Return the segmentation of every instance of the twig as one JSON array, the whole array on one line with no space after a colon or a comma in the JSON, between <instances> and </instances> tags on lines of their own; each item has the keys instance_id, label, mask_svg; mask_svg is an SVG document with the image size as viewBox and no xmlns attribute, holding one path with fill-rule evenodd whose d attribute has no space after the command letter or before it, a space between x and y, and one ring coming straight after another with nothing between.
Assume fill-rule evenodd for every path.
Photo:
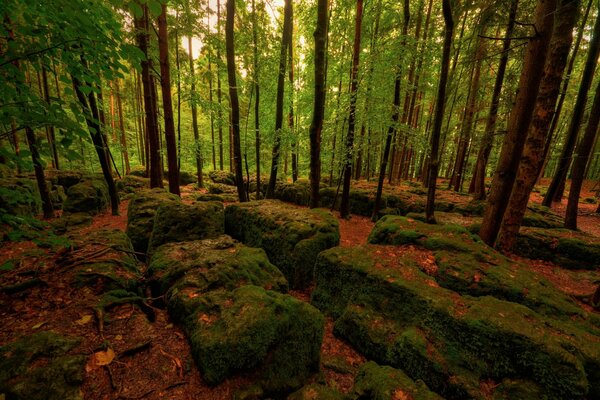
<instances>
[{"instance_id":1,"label":"twig","mask_svg":"<svg viewBox=\"0 0 600 400\"><path fill-rule=\"evenodd\" d=\"M118 356L118 358L120 358L134 355L145 350L151 346L152 342L152 340L148 340L148 341L140 343L131 348L125 350L121 352Z\"/></svg>"}]
</instances>

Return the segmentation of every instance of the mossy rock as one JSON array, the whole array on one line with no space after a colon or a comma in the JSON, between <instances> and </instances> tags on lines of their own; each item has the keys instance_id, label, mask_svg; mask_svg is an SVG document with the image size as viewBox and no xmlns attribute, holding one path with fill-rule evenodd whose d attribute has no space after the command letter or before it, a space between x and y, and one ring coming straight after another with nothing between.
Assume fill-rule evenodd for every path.
<instances>
[{"instance_id":1,"label":"mossy rock","mask_svg":"<svg viewBox=\"0 0 600 400\"><path fill-rule=\"evenodd\" d=\"M5 179L0 179L0 208L8 214L20 216L32 217L38 215L41 211L41 200L36 181L31 179L23 178L9 178Z\"/></svg>"},{"instance_id":2,"label":"mossy rock","mask_svg":"<svg viewBox=\"0 0 600 400\"><path fill-rule=\"evenodd\" d=\"M73 238L75 250L90 246L95 250L109 250L83 263L79 262L76 252L71 263L76 265L70 270L74 273L75 285L93 287L97 293L101 293L113 290L125 290L133 292L137 291L141 281L141 273L138 262L133 254L134 251L129 238L125 233L117 229L94 230L83 238L77 237Z\"/></svg>"},{"instance_id":3,"label":"mossy rock","mask_svg":"<svg viewBox=\"0 0 600 400\"><path fill-rule=\"evenodd\" d=\"M305 183L297 183L278 183L275 188L274 197L277 199L287 202L289 202L303 206L308 206L310 201L310 186Z\"/></svg>"},{"instance_id":4,"label":"mossy rock","mask_svg":"<svg viewBox=\"0 0 600 400\"><path fill-rule=\"evenodd\" d=\"M325 210L317 209L308 210L295 207L276 200L263 200L229 205L225 211L225 229L226 233L250 246L263 248L271 261L282 271L292 288L305 288L313 281L313 271L316 258L321 251L330 248L339 244L339 223L332 214Z\"/></svg>"},{"instance_id":5,"label":"mossy rock","mask_svg":"<svg viewBox=\"0 0 600 400\"><path fill-rule=\"evenodd\" d=\"M51 224L54 228L56 233L61 234L66 233L69 229L82 227L91 225L93 221L93 217L89 214L84 212L78 213L63 213L60 218L52 221Z\"/></svg>"},{"instance_id":6,"label":"mossy rock","mask_svg":"<svg viewBox=\"0 0 600 400\"><path fill-rule=\"evenodd\" d=\"M564 222L562 217L555 213L550 208L543 206L534 204L528 206L522 222L522 226L543 228L548 229L558 229L564 227Z\"/></svg>"},{"instance_id":7,"label":"mossy rock","mask_svg":"<svg viewBox=\"0 0 600 400\"><path fill-rule=\"evenodd\" d=\"M142 166L138 166L140 167L133 167L128 175L140 177L147 178L146 168Z\"/></svg>"},{"instance_id":8,"label":"mossy rock","mask_svg":"<svg viewBox=\"0 0 600 400\"><path fill-rule=\"evenodd\" d=\"M186 171L180 171L179 174L179 184L183 186L193 184L197 182L197 175L193 173Z\"/></svg>"},{"instance_id":9,"label":"mossy rock","mask_svg":"<svg viewBox=\"0 0 600 400\"><path fill-rule=\"evenodd\" d=\"M458 212L468 216L483 216L485 209L486 205L486 201L482 200L473 200L465 204L457 205L456 210Z\"/></svg>"},{"instance_id":10,"label":"mossy rock","mask_svg":"<svg viewBox=\"0 0 600 400\"><path fill-rule=\"evenodd\" d=\"M381 366L371 361L364 364L361 368L356 378L350 397L350 399L394 400L402 399L425 400L443 400L440 396L430 390L424 382L420 380L416 382L411 379L403 372L388 366Z\"/></svg>"},{"instance_id":11,"label":"mossy rock","mask_svg":"<svg viewBox=\"0 0 600 400\"><path fill-rule=\"evenodd\" d=\"M342 394L334 389L333 389L323 385L317 384L310 384L303 387L297 391L288 396L286 400L343 400L348 398Z\"/></svg>"},{"instance_id":12,"label":"mossy rock","mask_svg":"<svg viewBox=\"0 0 600 400\"><path fill-rule=\"evenodd\" d=\"M67 196L63 186L57 185L52 185L50 192L50 196L54 210L58 210L62 209L63 205L67 198Z\"/></svg>"},{"instance_id":13,"label":"mossy rock","mask_svg":"<svg viewBox=\"0 0 600 400\"><path fill-rule=\"evenodd\" d=\"M290 296L271 291L255 286L247 285L232 291L212 291L201 297L197 304L196 311L185 320L184 325L191 342L192 354L202 373L203 378L209 385L216 385L235 373L244 371L251 372L256 376L256 380L266 393L287 393L302 386L309 377L318 371L321 344L324 330L324 319L317 309Z\"/></svg>"},{"instance_id":14,"label":"mossy rock","mask_svg":"<svg viewBox=\"0 0 600 400\"><path fill-rule=\"evenodd\" d=\"M104 180L96 178L92 179L86 179L68 188L67 193L67 198L63 206L63 210L70 213L85 212L92 214L97 214L106 210L110 203L107 185Z\"/></svg>"},{"instance_id":15,"label":"mossy rock","mask_svg":"<svg viewBox=\"0 0 600 400\"><path fill-rule=\"evenodd\" d=\"M353 248L335 248L324 251L319 256L315 270L317 285L312 297L312 303L322 310L337 318L333 333L347 340L370 359L405 371L412 380L422 379L432 390L449 399L484 398L480 388L481 382L491 377L498 383L505 378L531 380L541 387L545 397L553 399L582 399L589 395L597 396L599 386L600 348L596 345L600 337L598 330L591 327L584 329L568 320L550 318L519 304L488 296L476 297L462 295L442 287L436 279L424 273L411 252L395 252L392 246L366 245Z\"/></svg>"},{"instance_id":16,"label":"mossy rock","mask_svg":"<svg viewBox=\"0 0 600 400\"><path fill-rule=\"evenodd\" d=\"M224 184L220 183L209 183L205 186L207 186L208 192L210 194L228 194L232 195L237 194L237 187Z\"/></svg>"},{"instance_id":17,"label":"mossy rock","mask_svg":"<svg viewBox=\"0 0 600 400\"><path fill-rule=\"evenodd\" d=\"M173 203L175 204L160 204L156 212L152 233L150 238L148 251L150 254L152 250L165 243L198 240L220 236L224 233L224 210L223 203L219 202L198 202L191 204Z\"/></svg>"},{"instance_id":18,"label":"mossy rock","mask_svg":"<svg viewBox=\"0 0 600 400\"><path fill-rule=\"evenodd\" d=\"M580 232L563 229L550 229L522 227L518 235L516 243L513 250L516 254L533 259L540 259L550 261L560 265L565 268L574 269L600 269L600 240L596 237Z\"/></svg>"},{"instance_id":19,"label":"mossy rock","mask_svg":"<svg viewBox=\"0 0 600 400\"><path fill-rule=\"evenodd\" d=\"M83 374L86 357L82 355L68 355L69 351L78 345L82 339L65 337L50 331L45 331L22 337L13 343L0 347L0 394L11 400L82 400L83 396L80 387L83 381Z\"/></svg>"},{"instance_id":20,"label":"mossy rock","mask_svg":"<svg viewBox=\"0 0 600 400\"><path fill-rule=\"evenodd\" d=\"M230 186L235 186L236 184L235 180L235 176L232 172L226 171L215 170L208 173L209 177L214 183L218 184L222 184Z\"/></svg>"},{"instance_id":21,"label":"mossy rock","mask_svg":"<svg viewBox=\"0 0 600 400\"><path fill-rule=\"evenodd\" d=\"M138 192L139 190L150 187L150 179L132 175L128 175L120 179L115 181L118 192L126 194Z\"/></svg>"},{"instance_id":22,"label":"mossy rock","mask_svg":"<svg viewBox=\"0 0 600 400\"><path fill-rule=\"evenodd\" d=\"M156 249L152 256L147 273L149 284L155 297L166 294L166 301L172 316L176 319L180 320L190 314L196 300L201 296L209 291L219 289L233 290L243 285L250 284L281 292L287 292L288 286L284 276L278 269L269 262L264 250L245 246L229 237L224 235L218 238L167 244Z\"/></svg>"},{"instance_id":23,"label":"mossy rock","mask_svg":"<svg viewBox=\"0 0 600 400\"><path fill-rule=\"evenodd\" d=\"M430 266L435 269L428 272L435 277L439 285L466 295L477 296L489 295L505 300L522 304L545 315L584 321L590 316L563 293L541 277L524 266L506 257L483 243L479 237L469 232L466 228L453 224L432 225L407 217L389 216L378 220L369 237L369 243L393 245L413 245L432 251L433 262Z\"/></svg>"},{"instance_id":24,"label":"mossy rock","mask_svg":"<svg viewBox=\"0 0 600 400\"><path fill-rule=\"evenodd\" d=\"M67 170L54 170L50 169L45 171L46 176L48 181L55 185L59 185L67 189L73 186L81 181L83 177L83 173L79 171Z\"/></svg>"},{"instance_id":25,"label":"mossy rock","mask_svg":"<svg viewBox=\"0 0 600 400\"><path fill-rule=\"evenodd\" d=\"M226 201L224 197L224 196L216 194L201 194L196 197L196 201L202 201L200 202L211 201L217 201L222 202Z\"/></svg>"},{"instance_id":26,"label":"mossy rock","mask_svg":"<svg viewBox=\"0 0 600 400\"><path fill-rule=\"evenodd\" d=\"M180 198L173 194L167 192L163 189L153 189L143 190L136 194L129 202L127 216L127 226L126 231L136 252L146 254L150 238L154 225L154 219L156 212L160 205L165 204L176 204L180 202Z\"/></svg>"}]
</instances>

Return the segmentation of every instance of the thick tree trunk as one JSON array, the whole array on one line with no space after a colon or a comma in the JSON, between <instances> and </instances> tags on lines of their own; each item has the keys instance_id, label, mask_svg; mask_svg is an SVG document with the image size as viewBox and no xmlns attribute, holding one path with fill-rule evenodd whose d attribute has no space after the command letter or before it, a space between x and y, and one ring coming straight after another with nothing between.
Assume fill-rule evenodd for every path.
<instances>
[{"instance_id":1,"label":"thick tree trunk","mask_svg":"<svg viewBox=\"0 0 600 400\"><path fill-rule=\"evenodd\" d=\"M197 183L199 187L203 187L203 178L202 163L201 146L198 127L197 107L195 101L196 92L195 81L194 63L192 49L192 37L188 35L189 58L189 65L191 80L191 97L192 125L194 140L194 149L196 164Z\"/></svg>"},{"instance_id":2,"label":"thick tree trunk","mask_svg":"<svg viewBox=\"0 0 600 400\"><path fill-rule=\"evenodd\" d=\"M328 11L327 13L328 0L318 0L317 7L317 22L316 29L314 33L315 47L315 90L312 119L309 132L310 142L310 183L311 189L310 208L314 208L319 207L320 198L319 197L321 166L320 154L321 148L321 135L323 123L326 91L325 83L326 67L326 50Z\"/></svg>"},{"instance_id":3,"label":"thick tree trunk","mask_svg":"<svg viewBox=\"0 0 600 400\"><path fill-rule=\"evenodd\" d=\"M145 58L141 61L142 71L142 79L144 103L146 123L146 138L148 150L148 172L151 188L158 187L163 187L162 178L162 170L160 156L160 140L158 131L156 102L154 81L152 77L152 59L149 55L148 49L149 31L148 9L146 5L141 5L143 12L143 17L139 18L134 18L134 22L137 32L136 37L138 46Z\"/></svg>"},{"instance_id":4,"label":"thick tree trunk","mask_svg":"<svg viewBox=\"0 0 600 400\"><path fill-rule=\"evenodd\" d=\"M600 118L600 80L597 87L587 126L584 135L579 142L576 149L572 170L571 178L571 182L565 218L565 227L573 230L577 229L577 218L579 199L584 178L586 173L586 169L590 156L591 152L594 148L594 143L597 135Z\"/></svg>"},{"instance_id":5,"label":"thick tree trunk","mask_svg":"<svg viewBox=\"0 0 600 400\"><path fill-rule=\"evenodd\" d=\"M127 143L125 128L124 123L124 119L121 94L120 91L119 81L116 79L115 83L117 106L119 117L120 143L122 150L121 149L125 165L125 174L130 174L130 164Z\"/></svg>"},{"instance_id":6,"label":"thick tree trunk","mask_svg":"<svg viewBox=\"0 0 600 400\"><path fill-rule=\"evenodd\" d=\"M596 19L585 66L579 88L577 99L573 109L571 121L567 133L566 140L559 159L557 169L545 196L542 204L549 207L553 201L557 202L561 200L564 190L564 186L569 168L571 163L573 153L586 106L589 89L592 83L600 49L600 13Z\"/></svg>"},{"instance_id":7,"label":"thick tree trunk","mask_svg":"<svg viewBox=\"0 0 600 400\"><path fill-rule=\"evenodd\" d=\"M545 139L550 126L558 97L563 74L566 64L572 40L572 34L577 18L579 6L579 0L560 0L556 6L556 11L554 15L554 25L552 37L550 42L538 94L533 112L533 117L527 132L527 137L519 165L518 172L503 219L497 242L497 247L507 252L511 250L515 242L526 210L530 195L543 162L543 152Z\"/></svg>"},{"instance_id":8,"label":"thick tree trunk","mask_svg":"<svg viewBox=\"0 0 600 400\"><path fill-rule=\"evenodd\" d=\"M535 25L537 33L529 42L526 52L524 63L520 78L518 94L509 118L508 129L504 139L490 194L488 198L483 220L479 235L487 245L493 246L496 240L505 211L513 188L525 142L542 76L539 71L543 70L553 25L553 14L556 8L556 0L538 0L535 16Z\"/></svg>"},{"instance_id":9,"label":"thick tree trunk","mask_svg":"<svg viewBox=\"0 0 600 400\"><path fill-rule=\"evenodd\" d=\"M44 219L54 218L54 211L47 183L45 179L43 165L39 151L38 144L34 131L30 127L26 126L25 128L26 136L33 163L38 188L42 202L42 206Z\"/></svg>"},{"instance_id":10,"label":"thick tree trunk","mask_svg":"<svg viewBox=\"0 0 600 400\"><path fill-rule=\"evenodd\" d=\"M274 144L272 151L272 157L270 177L266 195L267 198L273 198L274 194L280 157L281 145L281 131L283 124L283 107L285 80L285 76L287 56L287 48L290 44L292 21L292 0L285 0L284 15L284 20L281 44L279 68L276 99L275 132Z\"/></svg>"},{"instance_id":11,"label":"thick tree trunk","mask_svg":"<svg viewBox=\"0 0 600 400\"><path fill-rule=\"evenodd\" d=\"M348 128L346 139L344 162L343 187L340 208L340 217L345 218L350 216L349 203L349 196L352 173L352 169L354 148L354 137L356 114L356 106L358 87L358 72L360 59L361 43L361 33L363 14L363 0L357 0L355 23L355 30L353 50L353 57L351 77L351 85L349 111Z\"/></svg>"},{"instance_id":12,"label":"thick tree trunk","mask_svg":"<svg viewBox=\"0 0 600 400\"><path fill-rule=\"evenodd\" d=\"M231 119L234 159L234 166L238 196L241 203L247 201L246 192L244 187L241 152L241 147L239 121L239 103L237 90L235 58L234 37L235 0L227 0L226 5L227 12L225 36L226 34L226 47L227 69L229 88L229 93L231 109Z\"/></svg>"}]
</instances>

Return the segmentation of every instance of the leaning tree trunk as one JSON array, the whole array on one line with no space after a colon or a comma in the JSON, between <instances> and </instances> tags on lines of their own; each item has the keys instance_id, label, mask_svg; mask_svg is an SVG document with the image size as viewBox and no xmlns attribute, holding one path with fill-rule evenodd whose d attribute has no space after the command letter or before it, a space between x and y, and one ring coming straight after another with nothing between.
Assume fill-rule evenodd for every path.
<instances>
[{"instance_id":1,"label":"leaning tree trunk","mask_svg":"<svg viewBox=\"0 0 600 400\"><path fill-rule=\"evenodd\" d=\"M559 94L561 82L572 41L572 33L578 14L579 0L559 0L554 15L554 26L543 73L533 113L514 186L504 215L498 238L497 247L506 252L511 251L517 237L527 206L531 192L534 186L543 163L543 157L544 143L551 124L553 114Z\"/></svg>"},{"instance_id":2,"label":"leaning tree trunk","mask_svg":"<svg viewBox=\"0 0 600 400\"><path fill-rule=\"evenodd\" d=\"M273 198L276 183L281 146L281 131L283 123L283 107L285 80L285 76L287 56L287 48L290 44L292 20L292 0L285 0L284 15L284 20L281 44L279 68L276 99L275 132L274 144L272 151L272 157L270 177L266 195L267 198Z\"/></svg>"},{"instance_id":3,"label":"leaning tree trunk","mask_svg":"<svg viewBox=\"0 0 600 400\"><path fill-rule=\"evenodd\" d=\"M549 207L553 201L557 202L561 200L564 189L564 185L571 162L573 151L576 144L580 126L582 121L587 101L587 97L594 75L600 49L600 13L596 18L593 34L589 47L587 58L581 81L577 98L572 114L572 118L567 132L566 141L563 147L558 163L557 169L545 196L542 204Z\"/></svg>"},{"instance_id":4,"label":"leaning tree trunk","mask_svg":"<svg viewBox=\"0 0 600 400\"><path fill-rule=\"evenodd\" d=\"M327 8L328 0L318 0L317 7L317 25L314 33L315 45L315 93L312 119L309 132L310 140L310 183L311 189L310 208L315 208L319 206L319 197L321 166L320 154L321 146L321 135L323 123L326 91L325 83L326 67L326 45L328 25Z\"/></svg>"},{"instance_id":5,"label":"leaning tree trunk","mask_svg":"<svg viewBox=\"0 0 600 400\"><path fill-rule=\"evenodd\" d=\"M443 0L442 6L445 25L445 29L442 60L439 86L437 95L434 125L431 137L431 144L429 169L427 186L428 190L426 208L426 221L429 223L436 223L434 212L435 192L439 166L439 143L441 128L444 112L446 87L447 83L449 66L454 27L454 23L450 0Z\"/></svg>"},{"instance_id":6,"label":"leaning tree trunk","mask_svg":"<svg viewBox=\"0 0 600 400\"><path fill-rule=\"evenodd\" d=\"M535 25L537 33L529 42L526 52L524 63L520 78L518 94L513 106L498 163L494 176L479 235L485 243L491 246L495 243L500 227L515 181L523 148L525 143L527 131L533 116L533 111L542 76L538 71L543 70L553 25L553 14L556 8L556 0L538 0L535 17Z\"/></svg>"},{"instance_id":7,"label":"leaning tree trunk","mask_svg":"<svg viewBox=\"0 0 600 400\"><path fill-rule=\"evenodd\" d=\"M241 151L240 132L239 121L240 117L239 112L239 104L236 80L236 73L234 45L234 30L235 8L235 0L227 0L226 7L227 11L226 22L226 47L227 69L229 88L229 92L231 108L231 119L234 159L234 165L237 189L240 202L247 202L246 192L244 188Z\"/></svg>"},{"instance_id":8,"label":"leaning tree trunk","mask_svg":"<svg viewBox=\"0 0 600 400\"><path fill-rule=\"evenodd\" d=\"M579 198L584 178L585 178L586 167L590 158L590 154L594 147L594 142L598 131L598 127L600 119L600 82L599 80L596 90L594 101L590 111L590 115L584 135L577 146L572 169L571 184L565 218L565 227L573 230L577 229L577 218Z\"/></svg>"},{"instance_id":9,"label":"leaning tree trunk","mask_svg":"<svg viewBox=\"0 0 600 400\"><path fill-rule=\"evenodd\" d=\"M340 217L345 218L350 216L349 201L350 184L352 176L352 171L355 123L356 117L356 106L358 87L358 72L360 59L361 41L361 33L363 14L363 0L357 0L355 24L355 32L353 50L353 55L351 77L350 101L349 108L348 129L346 137L344 164L343 188L340 206Z\"/></svg>"},{"instance_id":10,"label":"leaning tree trunk","mask_svg":"<svg viewBox=\"0 0 600 400\"><path fill-rule=\"evenodd\" d=\"M179 171L177 159L177 150L173 112L170 79L170 71L168 41L167 22L167 9L166 4L161 4L162 11L158 19L158 28L159 54L161 77L161 88L163 103L163 108L165 131L165 137L167 152L169 191L174 194L180 195L179 180Z\"/></svg>"}]
</instances>

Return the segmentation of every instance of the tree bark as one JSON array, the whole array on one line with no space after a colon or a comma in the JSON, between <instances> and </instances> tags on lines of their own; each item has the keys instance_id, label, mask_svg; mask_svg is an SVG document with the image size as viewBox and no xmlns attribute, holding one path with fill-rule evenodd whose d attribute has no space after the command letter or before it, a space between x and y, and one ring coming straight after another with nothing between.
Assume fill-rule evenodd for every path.
<instances>
[{"instance_id":1,"label":"tree bark","mask_svg":"<svg viewBox=\"0 0 600 400\"><path fill-rule=\"evenodd\" d=\"M194 138L194 151L196 163L197 183L199 187L203 187L203 178L202 163L201 146L198 127L197 107L195 101L196 92L195 81L194 63L192 49L192 37L188 35L189 59L189 65L191 80L191 100L192 122L192 126Z\"/></svg>"},{"instance_id":2,"label":"tree bark","mask_svg":"<svg viewBox=\"0 0 600 400\"><path fill-rule=\"evenodd\" d=\"M59 158L56 143L55 128L52 124L48 127L49 131L49 142L55 168L59 171L60 167ZM48 81L47 76L47 70L45 66L42 66L42 76L44 92L44 99L49 106L51 102L50 97Z\"/></svg>"},{"instance_id":3,"label":"tree bark","mask_svg":"<svg viewBox=\"0 0 600 400\"><path fill-rule=\"evenodd\" d=\"M573 109L571 121L567 133L566 140L559 159L557 169L545 196L542 204L549 207L553 201L557 202L561 200L564 190L564 185L571 162L573 153L586 106L589 89L592 83L600 49L600 13L596 18L592 38L589 45L588 54L580 85L576 102Z\"/></svg>"},{"instance_id":4,"label":"tree bark","mask_svg":"<svg viewBox=\"0 0 600 400\"><path fill-rule=\"evenodd\" d=\"M537 96L532 119L527 132L527 136L513 189L503 217L501 228L498 236L497 247L506 252L511 250L515 242L526 210L530 195L543 162L543 152L545 139L550 127L558 96L563 75L572 41L572 33L576 22L579 9L579 0L560 0L556 6L553 31Z\"/></svg>"},{"instance_id":5,"label":"tree bark","mask_svg":"<svg viewBox=\"0 0 600 400\"><path fill-rule=\"evenodd\" d=\"M434 125L431 137L431 144L429 169L428 178L428 190L426 208L426 221L431 224L436 223L434 212L435 193L439 164L439 157L438 153L439 147L439 141L446 97L446 89L448 74L454 27L454 21L451 7L450 0L443 0L442 6L445 25L445 30L443 46L443 52L441 64L440 80L438 88Z\"/></svg>"},{"instance_id":6,"label":"tree bark","mask_svg":"<svg viewBox=\"0 0 600 400\"><path fill-rule=\"evenodd\" d=\"M119 118L120 142L125 165L125 174L130 174L130 166L126 135L124 124L124 117L123 113L122 100L120 90L119 81L117 79L115 83L117 106Z\"/></svg>"},{"instance_id":7,"label":"tree bark","mask_svg":"<svg viewBox=\"0 0 600 400\"><path fill-rule=\"evenodd\" d=\"M326 92L325 81L326 69L326 45L328 25L328 0L318 0L317 7L317 22L316 29L313 36L315 41L315 84L314 88L315 92L314 98L312 119L309 131L310 143L310 183L311 189L310 208L314 208L319 207L320 197L319 192L320 186L321 164L320 156L321 146L321 135L323 123Z\"/></svg>"},{"instance_id":8,"label":"tree bark","mask_svg":"<svg viewBox=\"0 0 600 400\"><path fill-rule=\"evenodd\" d=\"M352 170L354 147L354 140L356 113L356 106L358 87L358 72L360 59L361 43L361 36L363 13L363 0L357 0L355 23L355 30L353 50L353 56L351 76L351 85L349 111L348 128L346 138L344 162L344 168L343 187L340 208L340 217L345 218L350 216L349 203L350 186L352 175Z\"/></svg>"},{"instance_id":9,"label":"tree bark","mask_svg":"<svg viewBox=\"0 0 600 400\"><path fill-rule=\"evenodd\" d=\"M247 201L243 178L239 120L239 103L237 90L235 58L234 37L235 0L227 0L226 5L227 12L226 21L226 47L227 69L229 88L229 93L231 109L231 119L234 159L234 165L238 195L240 202Z\"/></svg>"},{"instance_id":10,"label":"tree bark","mask_svg":"<svg viewBox=\"0 0 600 400\"><path fill-rule=\"evenodd\" d=\"M253 74L255 95L254 110L255 147L256 167L256 198L258 201L261 197L261 190L260 145L260 91L258 63L258 46L257 17L256 13L255 0L252 0L252 13L253 35Z\"/></svg>"},{"instance_id":11,"label":"tree bark","mask_svg":"<svg viewBox=\"0 0 600 400\"><path fill-rule=\"evenodd\" d=\"M216 64L217 84L218 116L218 134L219 144L219 170L224 170L223 139L223 121L222 110L221 106L222 102L222 91L221 86L220 67L221 61L220 44L217 44L217 59ZM220 0L217 0L217 33L219 41L221 37L221 29L220 4Z\"/></svg>"},{"instance_id":12,"label":"tree bark","mask_svg":"<svg viewBox=\"0 0 600 400\"><path fill-rule=\"evenodd\" d=\"M543 70L553 25L553 14L556 8L556 0L538 0L535 16L535 25L537 34L529 41L520 78L518 93L509 119L508 130L504 139L490 194L488 198L483 220L479 235L486 244L493 246L496 240L504 213L508 204L518 170L520 158L522 154L528 128L532 119L533 111L542 76L539 71Z\"/></svg>"},{"instance_id":13,"label":"tree bark","mask_svg":"<svg viewBox=\"0 0 600 400\"><path fill-rule=\"evenodd\" d=\"M287 56L287 48L290 44L292 20L292 0L285 0L284 13L284 20L281 44L279 68L276 99L275 132L274 144L272 151L272 157L270 177L266 195L267 198L273 198L274 194L280 157L281 143L281 131L283 123L283 107L285 80L285 76Z\"/></svg>"}]
</instances>

